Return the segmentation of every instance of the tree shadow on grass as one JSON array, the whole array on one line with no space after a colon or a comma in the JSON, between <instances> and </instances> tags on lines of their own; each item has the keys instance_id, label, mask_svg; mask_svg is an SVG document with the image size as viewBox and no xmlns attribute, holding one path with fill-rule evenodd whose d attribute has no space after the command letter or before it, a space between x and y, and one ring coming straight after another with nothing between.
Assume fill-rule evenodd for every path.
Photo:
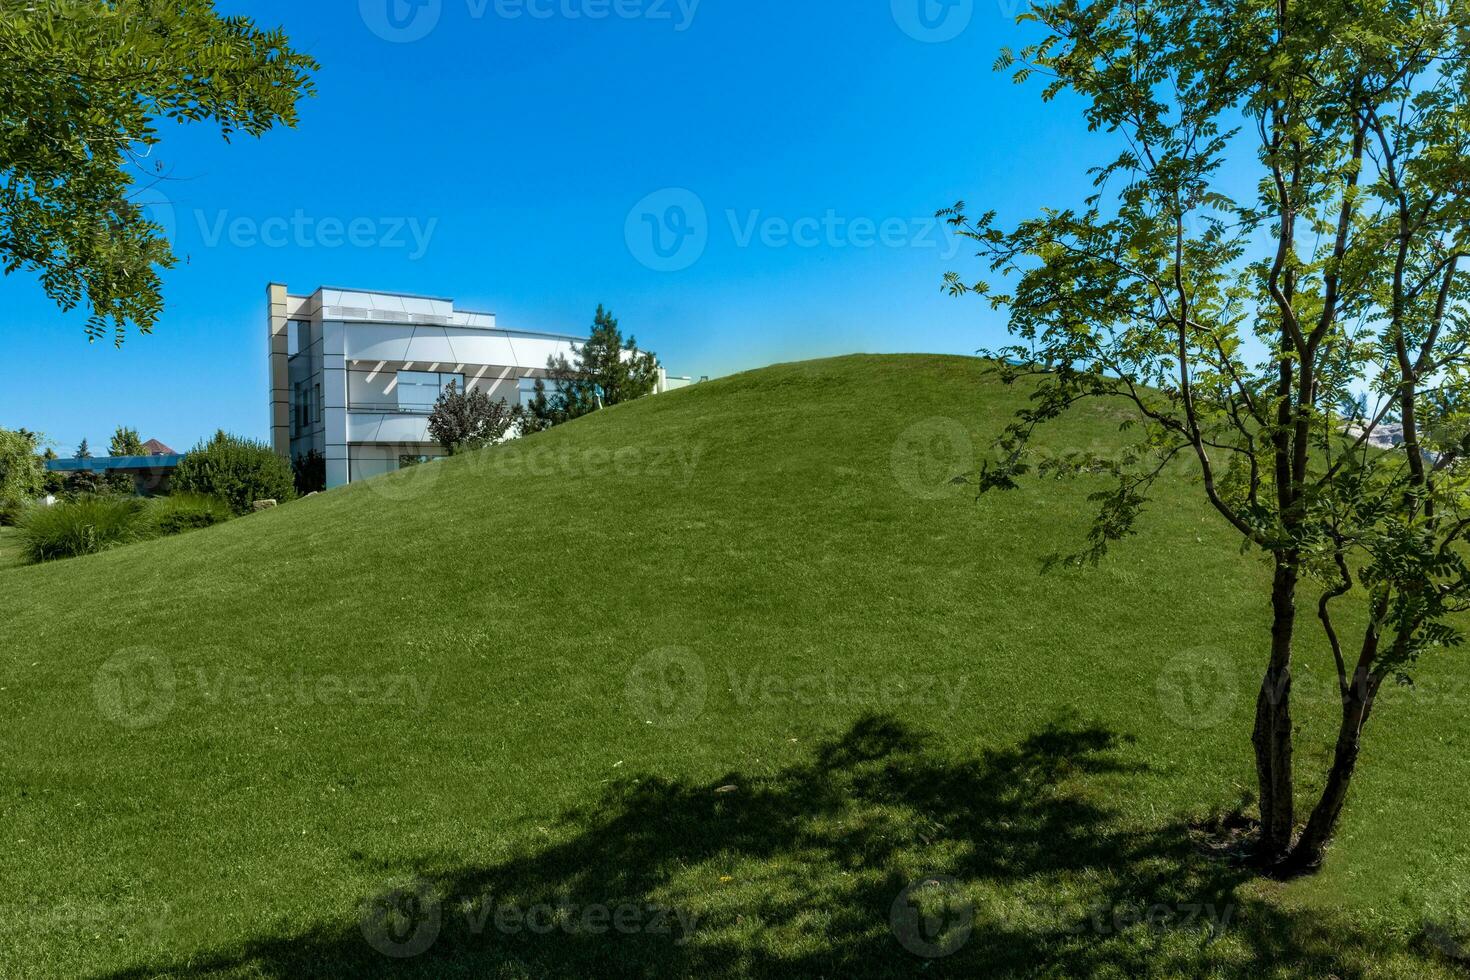
<instances>
[{"instance_id":1,"label":"tree shadow on grass","mask_svg":"<svg viewBox=\"0 0 1470 980\"><path fill-rule=\"evenodd\" d=\"M1182 823L1141 829L1124 825L1111 802L1145 766L1126 760L1126 743L1102 727L1059 723L976 758L956 758L897 720L869 716L775 775L746 778L737 772L707 784L629 778L591 805L567 814L548 841L491 866L455 867L431 855L416 867L390 869L403 887L365 903L365 913L338 926L113 975L120 978L193 975L308 976L909 976L917 970L944 976L1267 975L1356 977L1385 956L1409 956L1317 913L1295 915L1237 892L1249 873L1202 856Z\"/></svg>"}]
</instances>

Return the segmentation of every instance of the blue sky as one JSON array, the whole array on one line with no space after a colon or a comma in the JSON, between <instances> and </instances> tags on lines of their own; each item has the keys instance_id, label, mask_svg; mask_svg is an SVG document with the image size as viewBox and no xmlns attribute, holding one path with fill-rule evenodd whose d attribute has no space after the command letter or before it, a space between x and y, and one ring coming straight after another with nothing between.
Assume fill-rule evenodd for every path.
<instances>
[{"instance_id":1,"label":"blue sky","mask_svg":"<svg viewBox=\"0 0 1470 980\"><path fill-rule=\"evenodd\" d=\"M939 291L944 271L979 272L975 258L934 223L932 212L959 199L1016 219L1049 204L1079 203L1088 186L1083 169L1106 155L1066 101L1043 107L1036 84L1019 87L989 69L1000 47L1024 43L1013 0L580 0L216 0L219 9L281 26L323 65L297 128L226 144L207 126L168 130L156 152L171 178L142 197L170 230L181 264L165 276L167 311L152 336L131 336L123 348L85 342L82 313L61 314L28 273L0 279L0 321L9 349L0 426L42 430L66 456L84 435L97 450L120 423L184 450L217 428L266 436L265 285L274 279L302 293L323 284L453 296L463 307L495 311L505 327L584 331L601 302L675 373L718 376L779 361L859 351L969 352L1002 339L1002 319L978 299L952 300Z\"/></svg>"}]
</instances>

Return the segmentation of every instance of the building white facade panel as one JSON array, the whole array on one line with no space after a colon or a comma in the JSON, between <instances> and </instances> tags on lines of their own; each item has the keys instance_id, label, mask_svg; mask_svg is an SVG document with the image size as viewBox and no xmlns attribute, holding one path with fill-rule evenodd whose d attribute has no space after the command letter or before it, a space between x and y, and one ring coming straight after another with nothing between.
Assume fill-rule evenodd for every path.
<instances>
[{"instance_id":1,"label":"building white facade panel","mask_svg":"<svg viewBox=\"0 0 1470 980\"><path fill-rule=\"evenodd\" d=\"M493 398L520 405L534 378L545 377L549 357L571 357L579 336L550 332L502 329L492 313L456 309L451 299L325 287L306 295L290 295L280 283L268 286L267 346L271 379L271 434L276 451L297 461L317 454L324 463L327 489L446 455L442 447L429 440L428 416L439 395L452 382L483 389ZM660 367L657 393L692 383L690 378L669 378Z\"/></svg>"},{"instance_id":2,"label":"building white facade panel","mask_svg":"<svg viewBox=\"0 0 1470 980\"><path fill-rule=\"evenodd\" d=\"M519 404L523 379L544 375L549 356L571 356L575 335L500 329L492 313L459 310L447 299L324 287L306 296L283 295L285 287L271 286L270 368L290 389L272 392L273 437L278 452L297 460L318 453L324 461L328 489L445 454L428 436L428 415L436 395L452 380L486 390L490 397ZM282 342L281 317L287 318L289 343ZM285 410L286 424L275 421Z\"/></svg>"},{"instance_id":3,"label":"building white facade panel","mask_svg":"<svg viewBox=\"0 0 1470 980\"><path fill-rule=\"evenodd\" d=\"M347 414L347 443L371 443L388 444L397 446L427 444L431 442L428 430L428 417L424 415L390 414L378 414L355 411Z\"/></svg>"},{"instance_id":4,"label":"building white facade panel","mask_svg":"<svg viewBox=\"0 0 1470 980\"><path fill-rule=\"evenodd\" d=\"M543 369L549 356L568 353L572 337L560 338L534 334L460 327L363 323L352 325L347 334L347 357L352 360L366 362L407 362L430 369L451 370L460 365L500 365L531 369Z\"/></svg>"}]
</instances>

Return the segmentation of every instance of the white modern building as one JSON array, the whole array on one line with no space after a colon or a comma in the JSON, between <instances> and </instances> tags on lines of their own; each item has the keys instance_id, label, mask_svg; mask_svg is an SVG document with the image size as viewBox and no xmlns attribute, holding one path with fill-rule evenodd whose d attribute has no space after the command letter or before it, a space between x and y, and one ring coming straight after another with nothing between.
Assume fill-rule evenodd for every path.
<instances>
[{"instance_id":1,"label":"white modern building","mask_svg":"<svg viewBox=\"0 0 1470 980\"><path fill-rule=\"evenodd\" d=\"M324 456L328 489L446 454L428 435L428 417L441 391L453 380L463 390L474 386L514 406L529 400L536 377L545 378L548 356L572 353L571 345L586 337L550 332L502 329L494 314L456 309L451 299L322 287L307 295L292 295L283 284L268 286L272 442L278 453L294 460L315 452ZM688 385L688 379L666 377L661 371L658 391Z\"/></svg>"}]
</instances>

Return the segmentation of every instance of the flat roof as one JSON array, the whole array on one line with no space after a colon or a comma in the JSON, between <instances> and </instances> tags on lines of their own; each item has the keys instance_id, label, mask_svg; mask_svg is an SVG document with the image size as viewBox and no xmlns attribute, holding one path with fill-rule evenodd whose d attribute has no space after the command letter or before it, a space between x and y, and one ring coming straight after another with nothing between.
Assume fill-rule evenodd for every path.
<instances>
[{"instance_id":1,"label":"flat roof","mask_svg":"<svg viewBox=\"0 0 1470 980\"><path fill-rule=\"evenodd\" d=\"M114 472L134 470L159 470L176 468L184 458L184 453L171 455L106 457L58 459L46 461L46 470L53 472Z\"/></svg>"},{"instance_id":2,"label":"flat roof","mask_svg":"<svg viewBox=\"0 0 1470 980\"><path fill-rule=\"evenodd\" d=\"M456 306L454 298L413 293L395 290L340 286L336 285L321 285L307 293L287 293L298 298L306 298L325 291L387 296L436 302L449 303L456 314L475 315L499 318L493 311L467 309ZM377 322L421 326L448 326L477 330L486 330L524 336L538 336L579 341L588 339L588 335L552 330L526 329L498 326L491 328L473 327L462 324L414 324L409 321L386 319L381 321L371 320L355 320L347 322ZM289 284L273 282L268 285L278 285L289 290ZM392 315L398 311L384 310L379 312Z\"/></svg>"},{"instance_id":3,"label":"flat roof","mask_svg":"<svg viewBox=\"0 0 1470 980\"><path fill-rule=\"evenodd\" d=\"M323 285L318 287L308 295L327 290L368 294L372 294L450 303L455 303L452 298L420 294L384 289L372 289L331 285Z\"/></svg>"}]
</instances>

